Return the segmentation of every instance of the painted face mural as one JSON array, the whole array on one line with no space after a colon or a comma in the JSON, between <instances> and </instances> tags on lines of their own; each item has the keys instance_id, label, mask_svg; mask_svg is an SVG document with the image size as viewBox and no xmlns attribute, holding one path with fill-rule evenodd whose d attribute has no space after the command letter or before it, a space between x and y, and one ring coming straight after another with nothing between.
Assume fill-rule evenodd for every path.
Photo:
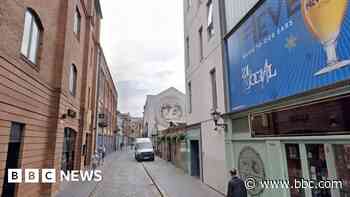
<instances>
[{"instance_id":1,"label":"painted face mural","mask_svg":"<svg viewBox=\"0 0 350 197\"><path fill-rule=\"evenodd\" d=\"M180 120L182 118L183 114L182 110L180 105L176 104L162 104L161 109L161 117L164 119L168 121L175 120Z\"/></svg>"},{"instance_id":2,"label":"painted face mural","mask_svg":"<svg viewBox=\"0 0 350 197\"><path fill-rule=\"evenodd\" d=\"M157 122L161 124L162 126L167 127L171 121L175 123L178 122L182 122L183 120L184 113L183 108L180 103L179 99L175 97L165 97L161 99L158 109L157 116Z\"/></svg>"}]
</instances>

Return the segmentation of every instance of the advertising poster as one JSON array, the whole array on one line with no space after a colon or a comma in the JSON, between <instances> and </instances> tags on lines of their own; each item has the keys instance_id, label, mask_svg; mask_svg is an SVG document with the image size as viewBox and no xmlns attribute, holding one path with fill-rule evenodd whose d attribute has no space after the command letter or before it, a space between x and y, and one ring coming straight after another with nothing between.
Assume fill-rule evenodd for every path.
<instances>
[{"instance_id":1,"label":"advertising poster","mask_svg":"<svg viewBox=\"0 0 350 197\"><path fill-rule=\"evenodd\" d=\"M349 79L350 75L350 9L348 0L266 0L227 40L229 84L231 111L241 110L300 93L332 84Z\"/></svg>"}]
</instances>

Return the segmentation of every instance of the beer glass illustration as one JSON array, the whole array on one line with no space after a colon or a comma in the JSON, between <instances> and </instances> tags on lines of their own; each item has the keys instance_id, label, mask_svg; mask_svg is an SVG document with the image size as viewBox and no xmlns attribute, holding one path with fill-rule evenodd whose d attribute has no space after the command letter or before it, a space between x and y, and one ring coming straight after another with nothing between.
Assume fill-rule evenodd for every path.
<instances>
[{"instance_id":1,"label":"beer glass illustration","mask_svg":"<svg viewBox=\"0 0 350 197\"><path fill-rule=\"evenodd\" d=\"M320 41L323 46L327 56L327 65L322 69L314 75L319 75L324 74L348 65L350 64L350 60L339 61L337 55L336 49L337 41L346 12L347 8L348 0L302 0L302 12L305 23L311 33Z\"/></svg>"}]
</instances>

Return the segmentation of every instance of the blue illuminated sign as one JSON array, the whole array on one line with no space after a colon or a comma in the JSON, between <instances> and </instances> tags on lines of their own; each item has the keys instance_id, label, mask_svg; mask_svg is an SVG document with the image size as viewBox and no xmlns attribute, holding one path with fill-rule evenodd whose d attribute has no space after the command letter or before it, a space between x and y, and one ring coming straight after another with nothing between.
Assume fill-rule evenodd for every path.
<instances>
[{"instance_id":1,"label":"blue illuminated sign","mask_svg":"<svg viewBox=\"0 0 350 197\"><path fill-rule=\"evenodd\" d=\"M285 97L293 95L348 79L350 74L350 9L347 0L267 0L231 35L227 40L229 87L231 112L262 104Z\"/></svg>"}]
</instances>

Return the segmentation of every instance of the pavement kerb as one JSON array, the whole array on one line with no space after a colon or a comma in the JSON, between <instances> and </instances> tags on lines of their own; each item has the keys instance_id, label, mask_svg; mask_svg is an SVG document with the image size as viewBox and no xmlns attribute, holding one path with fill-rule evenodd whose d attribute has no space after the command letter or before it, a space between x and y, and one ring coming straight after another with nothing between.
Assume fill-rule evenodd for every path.
<instances>
[{"instance_id":1,"label":"pavement kerb","mask_svg":"<svg viewBox=\"0 0 350 197\"><path fill-rule=\"evenodd\" d=\"M143 162L142 161L142 165L145 170L146 173L150 179L153 184L154 184L161 196L162 197L168 197L168 196L165 191L161 188L159 184L156 183L155 179L151 174Z\"/></svg>"}]
</instances>

